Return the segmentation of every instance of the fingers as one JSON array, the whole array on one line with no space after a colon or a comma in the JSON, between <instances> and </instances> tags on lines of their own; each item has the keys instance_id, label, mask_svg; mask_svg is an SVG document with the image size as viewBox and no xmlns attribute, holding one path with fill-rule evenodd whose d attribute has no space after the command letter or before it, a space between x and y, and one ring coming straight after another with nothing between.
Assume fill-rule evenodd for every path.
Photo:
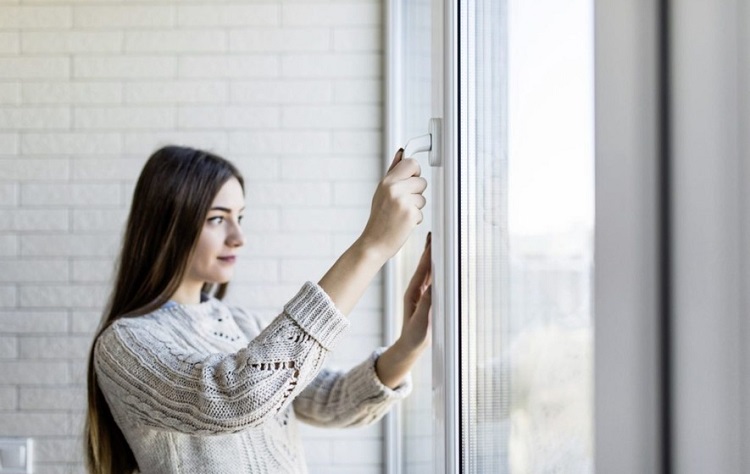
<instances>
[{"instance_id":1,"label":"fingers","mask_svg":"<svg viewBox=\"0 0 750 474\"><path fill-rule=\"evenodd\" d=\"M388 169L387 173L386 174L390 172L402 159L403 157L404 149L400 148L396 153L392 162Z\"/></svg>"},{"instance_id":2,"label":"fingers","mask_svg":"<svg viewBox=\"0 0 750 474\"><path fill-rule=\"evenodd\" d=\"M407 321L412 317L422 297L424 296L425 288L432 284L431 237L431 233L428 233L425 248L415 271L408 285L404 295L404 320Z\"/></svg>"},{"instance_id":3,"label":"fingers","mask_svg":"<svg viewBox=\"0 0 750 474\"><path fill-rule=\"evenodd\" d=\"M401 158L403 154L403 150L399 150L387 174L382 183L390 188L397 195L407 194L408 202L414 204L418 209L422 209L426 204L426 199L421 196L428 184L426 179L420 176L421 170L419 163L415 160L409 158L405 159ZM421 223L422 219L421 217L417 220Z\"/></svg>"},{"instance_id":4,"label":"fingers","mask_svg":"<svg viewBox=\"0 0 750 474\"><path fill-rule=\"evenodd\" d=\"M403 325L401 340L410 346L415 349L423 348L428 343L430 334L432 295L432 287L430 286L421 296L412 313Z\"/></svg>"},{"instance_id":5,"label":"fingers","mask_svg":"<svg viewBox=\"0 0 750 474\"><path fill-rule=\"evenodd\" d=\"M426 204L426 199L423 195L419 194L410 194L408 197L409 201L420 210L424 208Z\"/></svg>"},{"instance_id":6,"label":"fingers","mask_svg":"<svg viewBox=\"0 0 750 474\"><path fill-rule=\"evenodd\" d=\"M421 289L431 281L431 235L429 232L426 241L426 245L420 260L407 288L406 294L406 298L416 302L420 294Z\"/></svg>"},{"instance_id":7,"label":"fingers","mask_svg":"<svg viewBox=\"0 0 750 474\"><path fill-rule=\"evenodd\" d=\"M420 224L423 220L423 213L420 211L426 206L427 200L422 194L427 185L426 179L419 177L412 177L397 183L392 183L389 187L393 197L399 200L401 204L407 208L410 215L416 224Z\"/></svg>"},{"instance_id":8,"label":"fingers","mask_svg":"<svg viewBox=\"0 0 750 474\"><path fill-rule=\"evenodd\" d=\"M397 163L394 159L394 163L386 176L386 179L390 178L395 181L399 181L404 180L413 176L420 176L421 172L421 168L417 160L410 158L401 158Z\"/></svg>"},{"instance_id":9,"label":"fingers","mask_svg":"<svg viewBox=\"0 0 750 474\"><path fill-rule=\"evenodd\" d=\"M428 249L420 262L410 283L409 290L413 292L412 298L415 300L424 292L426 287L430 285L432 280L432 264L429 249Z\"/></svg>"},{"instance_id":10,"label":"fingers","mask_svg":"<svg viewBox=\"0 0 750 474\"><path fill-rule=\"evenodd\" d=\"M391 188L395 195L401 197L403 203L414 206L418 211L422 209L426 206L427 200L422 194L427 185L427 181L423 178L419 177L412 177L395 184L392 184ZM414 214L419 224L423 219L422 212L414 213Z\"/></svg>"},{"instance_id":11,"label":"fingers","mask_svg":"<svg viewBox=\"0 0 750 474\"><path fill-rule=\"evenodd\" d=\"M426 179L422 177L414 176L415 177L410 177L393 185L406 192L413 193L423 193L426 189L428 184Z\"/></svg>"},{"instance_id":12,"label":"fingers","mask_svg":"<svg viewBox=\"0 0 750 474\"><path fill-rule=\"evenodd\" d=\"M427 236L424 250L419 263L418 268L425 267L422 270L424 277L421 287L424 292L424 289L432 284L432 269L431 246L431 232L428 232Z\"/></svg>"},{"instance_id":13,"label":"fingers","mask_svg":"<svg viewBox=\"0 0 750 474\"><path fill-rule=\"evenodd\" d=\"M407 197L408 201L413 207L411 214L415 220L414 221L417 226L422 223L424 219L424 214L422 210L426 204L426 199L420 194L409 194Z\"/></svg>"},{"instance_id":14,"label":"fingers","mask_svg":"<svg viewBox=\"0 0 750 474\"><path fill-rule=\"evenodd\" d=\"M415 272L415 276L421 287L428 285L431 281L432 271L431 246L431 242L429 242L425 248L418 264L417 269Z\"/></svg>"},{"instance_id":15,"label":"fingers","mask_svg":"<svg viewBox=\"0 0 750 474\"><path fill-rule=\"evenodd\" d=\"M419 318L424 318L421 325L426 325L428 319L432 304L432 285L429 285L422 295L418 303L414 312L414 317Z\"/></svg>"},{"instance_id":16,"label":"fingers","mask_svg":"<svg viewBox=\"0 0 750 474\"><path fill-rule=\"evenodd\" d=\"M431 262L430 263L430 270L427 274L425 278L425 280L422 285L423 289L425 287L430 287L432 284L432 279Z\"/></svg>"},{"instance_id":17,"label":"fingers","mask_svg":"<svg viewBox=\"0 0 750 474\"><path fill-rule=\"evenodd\" d=\"M423 307L428 310L431 306L432 296L432 284L430 284L422 295L418 307Z\"/></svg>"},{"instance_id":18,"label":"fingers","mask_svg":"<svg viewBox=\"0 0 750 474\"><path fill-rule=\"evenodd\" d=\"M431 232L428 232L424 249L418 265L418 270L422 265L426 265L428 269L430 268L431 256Z\"/></svg>"}]
</instances>

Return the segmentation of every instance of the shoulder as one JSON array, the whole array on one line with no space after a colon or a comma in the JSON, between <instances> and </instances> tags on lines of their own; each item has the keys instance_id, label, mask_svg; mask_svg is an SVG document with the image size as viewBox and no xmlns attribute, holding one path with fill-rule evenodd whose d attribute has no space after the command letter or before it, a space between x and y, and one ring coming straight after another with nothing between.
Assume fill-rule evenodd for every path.
<instances>
[{"instance_id":1,"label":"shoulder","mask_svg":"<svg viewBox=\"0 0 750 474\"><path fill-rule=\"evenodd\" d=\"M113 350L122 346L129 346L130 341L142 340L142 335L151 334L158 330L158 326L150 315L144 315L142 316L124 316L117 319L110 324L97 338L95 348L96 352L100 352L104 350Z\"/></svg>"},{"instance_id":2,"label":"shoulder","mask_svg":"<svg viewBox=\"0 0 750 474\"><path fill-rule=\"evenodd\" d=\"M157 363L164 364L168 361L189 362L193 360L198 353L194 346L195 340L200 338L200 331L184 320L185 315L175 313L171 311L158 310L148 314L136 316L125 316L121 317L108 326L97 338L94 349L95 360L108 360L121 365L131 363L136 365Z\"/></svg>"},{"instance_id":3,"label":"shoulder","mask_svg":"<svg viewBox=\"0 0 750 474\"><path fill-rule=\"evenodd\" d=\"M102 334L110 333L116 333L124 331L147 331L152 330L158 326L162 326L170 323L169 313L171 312L168 307L163 307L145 314L135 315L128 314L120 316L108 326Z\"/></svg>"},{"instance_id":4,"label":"shoulder","mask_svg":"<svg viewBox=\"0 0 750 474\"><path fill-rule=\"evenodd\" d=\"M178 325L181 319L172 308L162 307L146 314L138 315L125 315L121 316L111 323L98 337L96 343L96 349L101 350L102 346L106 347L127 346L132 349L145 344L148 341L153 342L158 341L165 342L173 338L174 327Z\"/></svg>"}]
</instances>

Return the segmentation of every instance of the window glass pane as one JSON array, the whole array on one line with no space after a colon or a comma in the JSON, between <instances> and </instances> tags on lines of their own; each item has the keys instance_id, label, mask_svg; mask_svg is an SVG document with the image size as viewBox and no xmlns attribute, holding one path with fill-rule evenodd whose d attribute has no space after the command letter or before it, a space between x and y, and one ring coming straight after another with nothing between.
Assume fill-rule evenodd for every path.
<instances>
[{"instance_id":1,"label":"window glass pane","mask_svg":"<svg viewBox=\"0 0 750 474\"><path fill-rule=\"evenodd\" d=\"M593 8L591 0L478 0L461 3L460 59L461 69L460 113L461 325L461 433L463 473L593 473L593 338L592 299L594 187L593 122Z\"/></svg>"}]
</instances>

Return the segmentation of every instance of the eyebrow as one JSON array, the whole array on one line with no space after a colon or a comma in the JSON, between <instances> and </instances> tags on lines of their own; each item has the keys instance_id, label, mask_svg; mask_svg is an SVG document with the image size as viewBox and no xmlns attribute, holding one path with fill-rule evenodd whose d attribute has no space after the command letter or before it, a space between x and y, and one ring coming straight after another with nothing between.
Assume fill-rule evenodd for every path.
<instances>
[{"instance_id":1,"label":"eyebrow","mask_svg":"<svg viewBox=\"0 0 750 474\"><path fill-rule=\"evenodd\" d=\"M218 207L213 207L209 210L211 211L215 210L222 211L227 213L231 213L232 211L228 208L222 207L216 206ZM246 209L245 208L244 206L238 210L241 212Z\"/></svg>"}]
</instances>

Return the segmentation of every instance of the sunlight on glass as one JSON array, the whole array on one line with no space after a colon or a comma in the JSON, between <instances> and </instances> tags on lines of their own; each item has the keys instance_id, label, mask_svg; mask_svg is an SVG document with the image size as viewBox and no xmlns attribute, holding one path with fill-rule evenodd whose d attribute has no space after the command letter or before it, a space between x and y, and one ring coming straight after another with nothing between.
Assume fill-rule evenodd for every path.
<instances>
[{"instance_id":1,"label":"sunlight on glass","mask_svg":"<svg viewBox=\"0 0 750 474\"><path fill-rule=\"evenodd\" d=\"M594 197L593 104L593 4L588 0L511 0L509 4L508 99L509 254L511 287L509 364L510 368L510 399L509 469L513 473L593 473L593 345L592 297Z\"/></svg>"}]
</instances>

